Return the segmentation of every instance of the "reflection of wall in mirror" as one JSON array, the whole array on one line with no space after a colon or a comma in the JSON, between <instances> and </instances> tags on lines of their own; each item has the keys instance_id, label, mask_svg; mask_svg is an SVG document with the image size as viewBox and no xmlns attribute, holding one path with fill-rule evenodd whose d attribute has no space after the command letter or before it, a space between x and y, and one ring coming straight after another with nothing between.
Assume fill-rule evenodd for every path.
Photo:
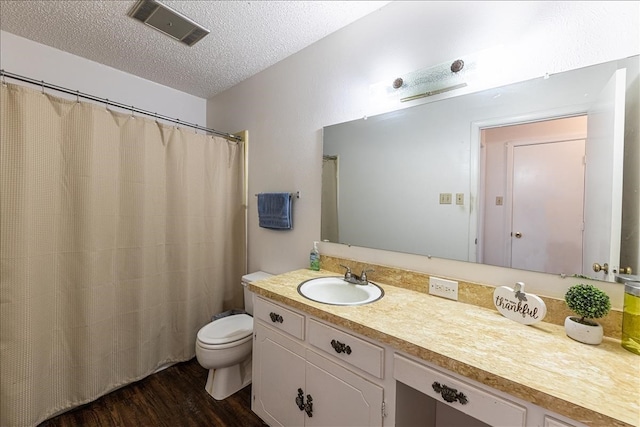
<instances>
[{"instance_id":1,"label":"reflection of wall in mirror","mask_svg":"<svg viewBox=\"0 0 640 427\"><path fill-rule=\"evenodd\" d=\"M482 242L482 221L477 216L479 177L475 176L479 163L479 135L473 130L505 123L512 124L557 117L584 114L592 97L598 93L617 68L626 66L628 75L625 133L624 201L626 217L629 230L623 229L623 249L625 237L636 250L631 252L623 250L623 254L634 254L629 265L639 265L638 213L639 209L638 162L640 123L637 119L639 98L638 93L639 59L635 57L571 71L504 87L420 105L388 113L324 127L324 154L340 155L339 242L358 246L465 261L476 261L481 246L474 244L476 237ZM438 203L439 193L464 194L464 205ZM506 265L502 262L491 262L495 265Z\"/></svg>"},{"instance_id":2,"label":"reflection of wall in mirror","mask_svg":"<svg viewBox=\"0 0 640 427\"><path fill-rule=\"evenodd\" d=\"M321 235L324 240L335 242L339 242L338 215L338 156L323 156L322 175L321 220Z\"/></svg>"}]
</instances>

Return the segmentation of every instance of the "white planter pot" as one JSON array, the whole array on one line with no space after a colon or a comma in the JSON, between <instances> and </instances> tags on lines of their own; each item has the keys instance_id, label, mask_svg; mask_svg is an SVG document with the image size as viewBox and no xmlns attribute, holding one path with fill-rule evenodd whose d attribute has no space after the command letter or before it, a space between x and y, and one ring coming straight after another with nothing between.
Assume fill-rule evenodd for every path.
<instances>
[{"instance_id":1,"label":"white planter pot","mask_svg":"<svg viewBox=\"0 0 640 427\"><path fill-rule=\"evenodd\" d=\"M578 317L568 316L565 320L564 325L567 336L577 341L588 344L596 345L601 343L603 339L603 329L601 325L596 323L596 325L587 325L577 322Z\"/></svg>"}]
</instances>

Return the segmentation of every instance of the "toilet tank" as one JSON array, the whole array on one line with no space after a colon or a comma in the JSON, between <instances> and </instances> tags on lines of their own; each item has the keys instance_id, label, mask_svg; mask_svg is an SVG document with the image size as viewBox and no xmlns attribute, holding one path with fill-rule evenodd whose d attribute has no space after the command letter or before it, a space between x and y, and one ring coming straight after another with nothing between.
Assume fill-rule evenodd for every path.
<instances>
[{"instance_id":1,"label":"toilet tank","mask_svg":"<svg viewBox=\"0 0 640 427\"><path fill-rule=\"evenodd\" d=\"M272 274L261 271L256 272L252 273L242 276L242 283L244 294L244 308L247 313L253 314L253 293L249 291L248 286L250 283L267 278L273 276Z\"/></svg>"}]
</instances>

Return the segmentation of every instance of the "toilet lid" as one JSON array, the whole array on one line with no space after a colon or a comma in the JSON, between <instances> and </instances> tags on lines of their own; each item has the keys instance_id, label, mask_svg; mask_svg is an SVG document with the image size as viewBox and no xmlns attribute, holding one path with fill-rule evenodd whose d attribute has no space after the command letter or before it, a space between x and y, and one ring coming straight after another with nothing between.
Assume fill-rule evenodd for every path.
<instances>
[{"instance_id":1,"label":"toilet lid","mask_svg":"<svg viewBox=\"0 0 640 427\"><path fill-rule=\"evenodd\" d=\"M197 334L197 338L201 343L213 345L228 343L242 339L252 334L253 328L253 318L246 314L240 314L221 318L208 324L201 328Z\"/></svg>"}]
</instances>

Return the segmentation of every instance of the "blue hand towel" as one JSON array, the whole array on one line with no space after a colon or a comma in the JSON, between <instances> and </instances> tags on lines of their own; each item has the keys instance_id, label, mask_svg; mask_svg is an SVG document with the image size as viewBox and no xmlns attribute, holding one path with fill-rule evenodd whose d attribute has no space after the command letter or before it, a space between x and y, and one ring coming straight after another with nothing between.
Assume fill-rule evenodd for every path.
<instances>
[{"instance_id":1,"label":"blue hand towel","mask_svg":"<svg viewBox=\"0 0 640 427\"><path fill-rule=\"evenodd\" d=\"M258 193L258 206L259 226L264 228L275 229L292 229L292 212L291 208L292 204L290 193Z\"/></svg>"}]
</instances>

